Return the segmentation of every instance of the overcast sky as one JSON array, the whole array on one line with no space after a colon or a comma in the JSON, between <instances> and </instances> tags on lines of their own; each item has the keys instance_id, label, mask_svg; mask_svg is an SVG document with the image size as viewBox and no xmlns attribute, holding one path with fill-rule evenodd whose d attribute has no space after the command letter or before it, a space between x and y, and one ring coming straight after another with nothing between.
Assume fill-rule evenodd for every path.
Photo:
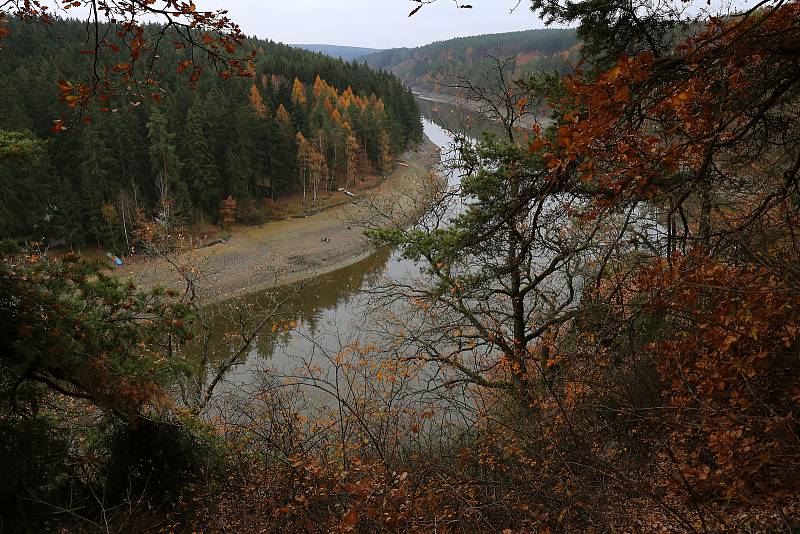
<instances>
[{"instance_id":1,"label":"overcast sky","mask_svg":"<svg viewBox=\"0 0 800 534\"><path fill-rule=\"evenodd\" d=\"M517 0L462 0L473 5L473 9L457 9L453 0L440 0L424 7L410 19L407 14L418 4L409 0L202 0L197 2L200 7L224 6L246 34L288 43L319 43L384 48L420 45L457 36L461 36L512 31L543 27L542 23L534 13L529 10L529 0L522 0L514 12L509 13L517 4Z\"/></svg>"}]
</instances>

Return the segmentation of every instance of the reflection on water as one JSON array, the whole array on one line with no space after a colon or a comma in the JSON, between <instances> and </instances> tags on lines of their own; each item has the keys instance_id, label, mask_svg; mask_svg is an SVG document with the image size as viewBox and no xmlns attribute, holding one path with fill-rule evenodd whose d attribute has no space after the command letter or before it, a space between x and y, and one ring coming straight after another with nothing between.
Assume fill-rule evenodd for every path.
<instances>
[{"instance_id":1,"label":"reflection on water","mask_svg":"<svg viewBox=\"0 0 800 534\"><path fill-rule=\"evenodd\" d=\"M462 133L474 139L481 139L484 133L491 133L503 137L504 132L501 126L481 119L479 114L460 106L448 103L429 100L417 97L416 99L422 115L427 120L432 122L448 131Z\"/></svg>"}]
</instances>

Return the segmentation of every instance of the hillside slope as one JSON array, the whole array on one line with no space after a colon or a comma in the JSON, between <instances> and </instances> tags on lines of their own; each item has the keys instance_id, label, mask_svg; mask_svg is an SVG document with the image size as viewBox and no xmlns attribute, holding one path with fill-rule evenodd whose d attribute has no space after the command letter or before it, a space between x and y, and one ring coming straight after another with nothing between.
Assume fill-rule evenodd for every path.
<instances>
[{"instance_id":1,"label":"hillside slope","mask_svg":"<svg viewBox=\"0 0 800 534\"><path fill-rule=\"evenodd\" d=\"M421 47L392 49L374 53L363 58L369 67L390 71L411 87L427 91L432 88L431 73L458 71L468 75L472 72L484 71L492 57L512 58L513 62L513 75L520 75L540 71L568 72L577 60L579 45L575 29L538 29L524 31L464 37L435 42Z\"/></svg>"},{"instance_id":2,"label":"hillside slope","mask_svg":"<svg viewBox=\"0 0 800 534\"><path fill-rule=\"evenodd\" d=\"M315 52L342 59L346 61L352 61L381 51L380 49L360 47L322 44L292 44L291 46Z\"/></svg>"},{"instance_id":3,"label":"hillside slope","mask_svg":"<svg viewBox=\"0 0 800 534\"><path fill-rule=\"evenodd\" d=\"M0 172L0 239L34 235L76 246L92 244L125 254L135 241L128 230L138 231L155 218L171 220L162 227L221 221L221 203L231 197L226 211L242 222L259 223L270 209L265 203L307 190L309 205L320 191L329 191L376 171L389 172L394 157L422 135L419 111L410 92L393 75L373 71L362 64L351 63L266 40L247 39L241 48L256 51L252 78L228 79L212 74L212 65L193 88L175 69L190 51L166 46L159 50L158 74L161 84L158 98L130 101L126 94L109 97L99 109L89 109L84 121L76 121L56 135L52 122L68 108L59 100L57 81L79 79L92 69L92 59L80 52L87 48L87 34L81 22L55 19L47 27L11 20L4 26L10 34L3 42L3 60L0 64L0 134L8 130L48 141L45 152L33 168L3 167ZM162 216L163 206L175 206Z\"/></svg>"}]
</instances>

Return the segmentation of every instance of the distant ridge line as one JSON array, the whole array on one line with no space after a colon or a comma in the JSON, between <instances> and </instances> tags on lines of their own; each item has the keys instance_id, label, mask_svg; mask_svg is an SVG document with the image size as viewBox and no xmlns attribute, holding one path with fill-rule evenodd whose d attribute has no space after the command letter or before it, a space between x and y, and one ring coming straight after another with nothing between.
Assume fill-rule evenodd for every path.
<instances>
[{"instance_id":1,"label":"distant ridge line","mask_svg":"<svg viewBox=\"0 0 800 534\"><path fill-rule=\"evenodd\" d=\"M328 55L334 57L338 57L346 61L352 61L374 53L383 51L383 49L341 45L334 45L315 43L305 43L301 44L290 44L290 46Z\"/></svg>"}]
</instances>

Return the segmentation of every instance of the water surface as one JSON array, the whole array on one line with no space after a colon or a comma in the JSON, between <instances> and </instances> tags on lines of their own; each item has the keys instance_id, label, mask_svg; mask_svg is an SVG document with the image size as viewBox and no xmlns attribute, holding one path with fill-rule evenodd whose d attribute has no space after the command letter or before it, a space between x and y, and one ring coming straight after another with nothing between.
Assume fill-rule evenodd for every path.
<instances>
[{"instance_id":1,"label":"water surface","mask_svg":"<svg viewBox=\"0 0 800 534\"><path fill-rule=\"evenodd\" d=\"M234 367L228 371L223 384L217 387L220 393L237 390L245 392L256 387L258 378L265 368L276 369L279 373L290 374L299 364L314 362L323 366L326 359L314 357L324 351L337 352L343 345L362 339L370 324L367 290L392 279L396 280L419 274L420 266L404 258L395 250L385 246L364 260L305 282L283 288L266 290L247 295L219 307L228 309L214 320L210 354L214 360L219 361L235 352L241 344L239 332L244 330L239 317L246 317L250 326L268 313L276 300L291 295L291 301L283 306L280 315L270 319L266 327ZM442 149L443 159L447 159L451 150L452 137L445 128L439 125L440 117L421 101L425 135ZM449 186L457 186L460 180L459 173L443 171L447 176ZM271 330L274 323L281 325L291 322L291 327Z\"/></svg>"}]
</instances>

